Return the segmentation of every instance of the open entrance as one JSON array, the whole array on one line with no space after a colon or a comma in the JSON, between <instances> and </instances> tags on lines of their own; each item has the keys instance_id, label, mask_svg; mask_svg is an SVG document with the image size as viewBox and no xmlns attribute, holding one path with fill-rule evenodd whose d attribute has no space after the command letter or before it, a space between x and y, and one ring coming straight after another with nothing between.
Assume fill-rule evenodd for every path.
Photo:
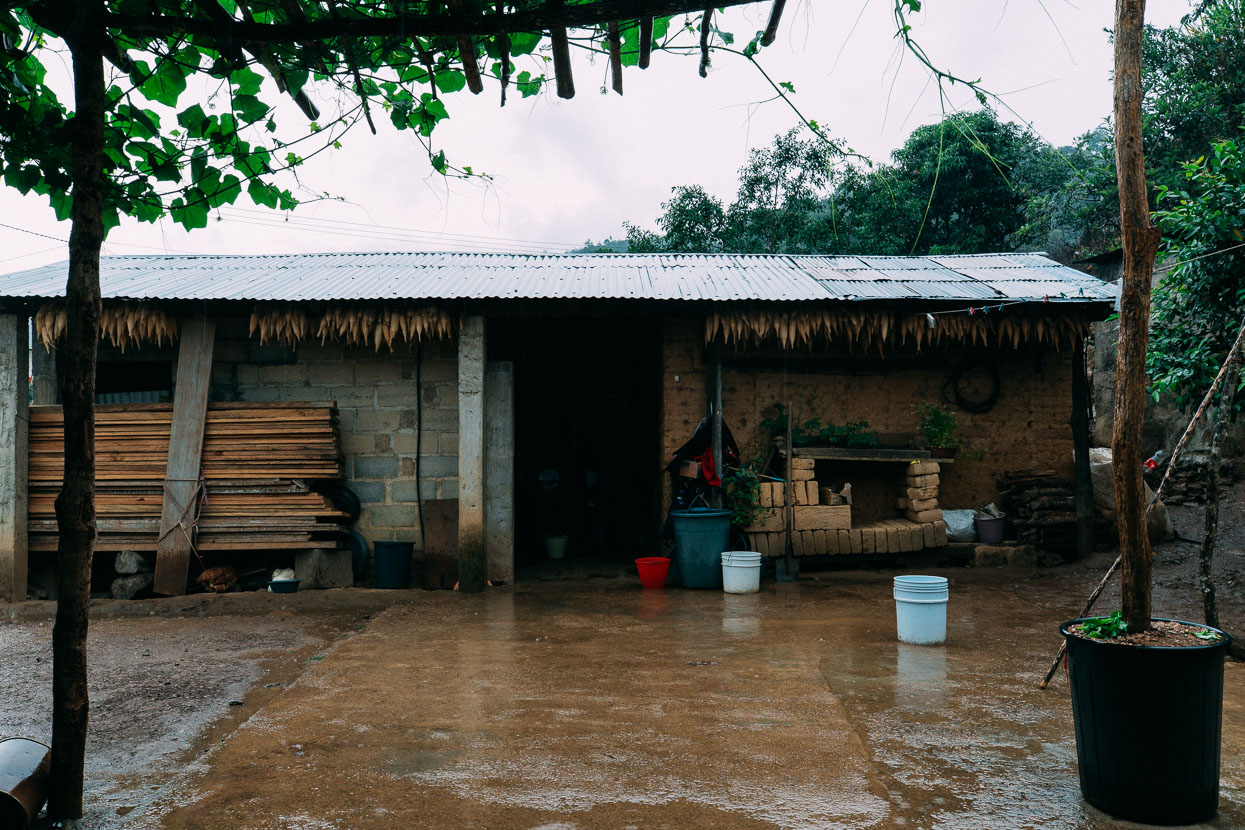
<instances>
[{"instance_id":1,"label":"open entrance","mask_svg":"<svg viewBox=\"0 0 1245 830\"><path fill-rule=\"evenodd\" d=\"M560 554L565 536L565 558L570 561L623 562L648 553L656 543L660 481L658 458L661 384L659 328L653 319L613 318L531 318L490 320L489 342L490 359L513 361L515 377L515 563L519 567L536 565Z\"/></svg>"}]
</instances>

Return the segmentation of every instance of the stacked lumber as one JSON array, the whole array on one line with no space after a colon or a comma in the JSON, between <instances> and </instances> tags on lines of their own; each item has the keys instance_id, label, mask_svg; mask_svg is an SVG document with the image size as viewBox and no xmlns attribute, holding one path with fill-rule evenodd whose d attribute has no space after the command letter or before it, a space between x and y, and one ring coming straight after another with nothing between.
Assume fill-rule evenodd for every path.
<instances>
[{"instance_id":1,"label":"stacked lumber","mask_svg":"<svg viewBox=\"0 0 1245 830\"><path fill-rule=\"evenodd\" d=\"M307 481L343 477L336 412L331 404L261 404L221 403L208 405L202 463L205 486L199 505L187 509L186 527L192 527L197 551L253 551L334 547L348 516L335 509L328 497L312 491ZM172 404L98 405L96 433L98 551L155 551L159 540L172 413ZM63 482L63 422L60 408L43 406L30 408L29 546L32 551L55 550L57 541L54 502Z\"/></svg>"}]
</instances>

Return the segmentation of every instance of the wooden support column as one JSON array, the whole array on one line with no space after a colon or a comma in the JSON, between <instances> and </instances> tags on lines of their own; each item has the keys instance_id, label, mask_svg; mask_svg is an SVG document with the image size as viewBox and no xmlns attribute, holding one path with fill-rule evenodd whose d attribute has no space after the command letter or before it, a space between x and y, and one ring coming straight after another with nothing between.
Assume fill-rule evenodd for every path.
<instances>
[{"instance_id":1,"label":"wooden support column","mask_svg":"<svg viewBox=\"0 0 1245 830\"><path fill-rule=\"evenodd\" d=\"M725 479L725 471L723 467L722 391L722 356L720 344L715 341L707 346L706 350L708 407L708 415L711 427L711 447L715 470L719 478ZM721 509L724 505L723 488L716 488L710 491L710 506Z\"/></svg>"},{"instance_id":2,"label":"wooden support column","mask_svg":"<svg viewBox=\"0 0 1245 830\"><path fill-rule=\"evenodd\" d=\"M31 345L31 351L33 399L31 403L35 405L53 405L57 403L56 347L49 350L41 343L36 342Z\"/></svg>"},{"instance_id":3,"label":"wooden support column","mask_svg":"<svg viewBox=\"0 0 1245 830\"><path fill-rule=\"evenodd\" d=\"M514 547L515 514L514 487L515 436L514 431L514 363L496 361L487 363L485 379L485 494L487 507L485 524L488 579L496 585L500 582L513 583L515 578Z\"/></svg>"},{"instance_id":4,"label":"wooden support column","mask_svg":"<svg viewBox=\"0 0 1245 830\"><path fill-rule=\"evenodd\" d=\"M204 429L214 347L214 321L192 318L183 322L180 328L180 341L171 432L153 590L157 593L172 596L185 595L191 551L190 524L196 511L194 502L198 497Z\"/></svg>"},{"instance_id":5,"label":"wooden support column","mask_svg":"<svg viewBox=\"0 0 1245 830\"><path fill-rule=\"evenodd\" d=\"M1090 439L1089 428L1091 401L1091 394L1086 369L1086 352L1084 340L1079 340L1074 348L1073 357L1071 430L1073 434L1075 477L1075 497L1077 528L1077 558L1087 558L1093 551L1095 528L1095 506L1089 459Z\"/></svg>"},{"instance_id":6,"label":"wooden support column","mask_svg":"<svg viewBox=\"0 0 1245 830\"><path fill-rule=\"evenodd\" d=\"M27 547L28 397L27 375L28 357L28 318L24 315L0 314L0 603L26 600L28 555Z\"/></svg>"},{"instance_id":7,"label":"wooden support column","mask_svg":"<svg viewBox=\"0 0 1245 830\"><path fill-rule=\"evenodd\" d=\"M487 560L484 511L485 383L485 322L482 316L464 315L461 322L458 345L459 467L459 508L458 545L460 590L467 592L481 592L486 586Z\"/></svg>"}]
</instances>

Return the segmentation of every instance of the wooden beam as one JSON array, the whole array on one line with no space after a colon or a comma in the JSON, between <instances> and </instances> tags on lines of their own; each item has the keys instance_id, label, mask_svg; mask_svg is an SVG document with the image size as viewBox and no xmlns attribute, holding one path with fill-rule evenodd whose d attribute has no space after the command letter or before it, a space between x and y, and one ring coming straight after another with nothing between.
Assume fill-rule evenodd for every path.
<instances>
[{"instance_id":1,"label":"wooden beam","mask_svg":"<svg viewBox=\"0 0 1245 830\"><path fill-rule=\"evenodd\" d=\"M182 322L173 412L153 591L171 596L185 595L190 557L192 550L189 522L195 511L193 503L198 497L205 423L214 347L214 320L194 319Z\"/></svg>"},{"instance_id":2,"label":"wooden beam","mask_svg":"<svg viewBox=\"0 0 1245 830\"><path fill-rule=\"evenodd\" d=\"M485 416L484 408L485 360L485 322L483 316L463 315L458 344L459 473L459 501L458 546L460 589L464 592L479 592L485 589L487 577L487 554L485 540L484 494Z\"/></svg>"},{"instance_id":3,"label":"wooden beam","mask_svg":"<svg viewBox=\"0 0 1245 830\"><path fill-rule=\"evenodd\" d=\"M56 362L56 353L55 348L49 350L42 344L37 342L31 345L32 367L32 405L48 405L57 403L56 389L57 385Z\"/></svg>"}]
</instances>

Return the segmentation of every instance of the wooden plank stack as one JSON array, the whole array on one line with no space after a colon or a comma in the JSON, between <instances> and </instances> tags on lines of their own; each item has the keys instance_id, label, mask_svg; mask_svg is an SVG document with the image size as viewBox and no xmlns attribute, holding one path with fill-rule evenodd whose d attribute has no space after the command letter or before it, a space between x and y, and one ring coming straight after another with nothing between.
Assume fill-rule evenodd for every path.
<instances>
[{"instance_id":1,"label":"wooden plank stack","mask_svg":"<svg viewBox=\"0 0 1245 830\"><path fill-rule=\"evenodd\" d=\"M251 551L333 547L347 517L324 496L311 490L308 481L343 478L343 471L336 411L332 404L213 403L207 408L202 469L207 492L199 511L195 548L201 551ZM154 551L158 541L172 417L172 404L124 404L96 406L97 516L99 535L96 550ZM63 471L63 423L60 406L39 406L30 408L29 543L31 551L54 551L57 543L54 504Z\"/></svg>"}]
</instances>

